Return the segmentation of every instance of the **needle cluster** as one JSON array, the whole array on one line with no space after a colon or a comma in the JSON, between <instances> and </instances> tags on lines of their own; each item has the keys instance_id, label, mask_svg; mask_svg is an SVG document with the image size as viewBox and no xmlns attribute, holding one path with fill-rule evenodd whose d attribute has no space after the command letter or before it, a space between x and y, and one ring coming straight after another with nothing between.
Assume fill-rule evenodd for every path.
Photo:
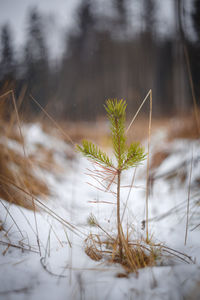
<instances>
[{"instance_id":1,"label":"needle cluster","mask_svg":"<svg viewBox=\"0 0 200 300\"><path fill-rule=\"evenodd\" d=\"M122 100L118 101L117 99L112 100L110 98L106 103L105 107L107 114L108 119L110 122L110 127L112 140L112 144L115 157L117 162L117 166L115 166L113 162L104 151L103 151L96 145L86 140L82 140L82 145L77 145L77 150L81 152L84 156L96 162L105 167L121 171L129 169L131 167L135 167L143 161L146 157L143 147L140 146L140 143L134 142L129 146L126 145L125 123L126 115L126 101Z\"/></svg>"}]
</instances>

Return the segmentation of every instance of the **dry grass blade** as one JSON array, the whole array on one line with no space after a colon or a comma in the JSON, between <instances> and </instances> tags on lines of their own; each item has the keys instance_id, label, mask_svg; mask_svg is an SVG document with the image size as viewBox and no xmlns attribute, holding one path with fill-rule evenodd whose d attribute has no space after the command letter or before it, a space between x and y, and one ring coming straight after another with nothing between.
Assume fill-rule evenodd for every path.
<instances>
[{"instance_id":1,"label":"dry grass blade","mask_svg":"<svg viewBox=\"0 0 200 300\"><path fill-rule=\"evenodd\" d=\"M142 102L139 108L133 118L128 127L126 131L126 135L127 134L135 120L140 111L147 100L149 98L150 103L149 116L148 136L148 144L147 161L147 166L146 185L146 237L147 243L149 239L148 226L148 205L149 187L149 170L150 166L149 161L150 144L151 136L152 118L152 92L151 88Z\"/></svg>"},{"instance_id":2,"label":"dry grass blade","mask_svg":"<svg viewBox=\"0 0 200 300\"><path fill-rule=\"evenodd\" d=\"M195 263L193 259L191 258L192 257L182 252L177 250L170 247L168 247L164 245L162 245L162 248L166 250L166 249L170 251L171 254L176 253L176 256L188 263L192 263L193 264ZM155 246L157 246L156 244Z\"/></svg>"},{"instance_id":3,"label":"dry grass blade","mask_svg":"<svg viewBox=\"0 0 200 300\"><path fill-rule=\"evenodd\" d=\"M74 146L75 146L75 144L71 138L59 125L50 115L39 103L30 93L30 97L33 101L43 112L51 121L55 126L62 134L64 136L65 136L68 141Z\"/></svg>"},{"instance_id":4,"label":"dry grass blade","mask_svg":"<svg viewBox=\"0 0 200 300\"><path fill-rule=\"evenodd\" d=\"M123 221L123 220L125 213L128 203L128 202L130 195L131 189L132 189L136 174L136 172L137 168L135 168L132 179L131 183L127 197L124 209L122 214L121 221L122 223Z\"/></svg>"},{"instance_id":5,"label":"dry grass blade","mask_svg":"<svg viewBox=\"0 0 200 300\"><path fill-rule=\"evenodd\" d=\"M185 234L185 239L184 243L186 246L188 233L189 217L189 212L190 200L191 184L192 171L193 161L193 149L192 152L192 156L190 170L189 177L188 190L188 194L187 209L186 225Z\"/></svg>"},{"instance_id":6,"label":"dry grass blade","mask_svg":"<svg viewBox=\"0 0 200 300\"><path fill-rule=\"evenodd\" d=\"M122 239L124 250L124 260L122 263L129 272L136 272L137 274L138 269L147 267L148 266L154 266L156 263L157 255L153 247L143 247L141 241L139 241L133 245L132 243L132 246L129 242L128 237L126 238L123 233L123 235Z\"/></svg>"},{"instance_id":7,"label":"dry grass blade","mask_svg":"<svg viewBox=\"0 0 200 300\"><path fill-rule=\"evenodd\" d=\"M130 123L127 129L126 130L126 134L128 134L128 132L130 129L135 120L139 113L141 109L145 103L152 92L151 89L149 91L142 102L136 113Z\"/></svg>"},{"instance_id":8,"label":"dry grass blade","mask_svg":"<svg viewBox=\"0 0 200 300\"><path fill-rule=\"evenodd\" d=\"M1 179L5 178L15 183L22 188L30 192L30 194L36 196L41 195L45 196L49 194L49 190L46 184L42 180L38 178L34 175L29 163L28 164L27 159L22 156L6 146L1 144L0 150L0 180L1 184L0 197L10 202L11 203L15 203L29 209L34 209L33 201L28 201L27 197L13 186L9 186L2 181Z\"/></svg>"},{"instance_id":9,"label":"dry grass blade","mask_svg":"<svg viewBox=\"0 0 200 300\"><path fill-rule=\"evenodd\" d=\"M100 239L98 235L93 235L91 234L86 238L85 243L85 253L93 260L97 261L101 260L103 256L102 257L101 243ZM98 248L97 246L98 244ZM99 248L100 246L100 250Z\"/></svg>"},{"instance_id":10,"label":"dry grass blade","mask_svg":"<svg viewBox=\"0 0 200 300\"><path fill-rule=\"evenodd\" d=\"M148 148L147 163L147 167L146 184L146 238L148 243L149 238L148 229L148 205L149 187L149 173L150 161L149 157L150 153L150 146L151 132L152 114L152 92L150 89L150 103L149 120L148 137Z\"/></svg>"},{"instance_id":11,"label":"dry grass blade","mask_svg":"<svg viewBox=\"0 0 200 300\"><path fill-rule=\"evenodd\" d=\"M1 199L0 202L4 208L7 212L10 217L16 226L20 233L23 239L24 236L20 228L16 222L14 218L8 209L4 204Z\"/></svg>"},{"instance_id":12,"label":"dry grass blade","mask_svg":"<svg viewBox=\"0 0 200 300\"><path fill-rule=\"evenodd\" d=\"M92 259L98 261L103 259L112 263L117 263L121 264L124 268L127 274L133 272L137 274L139 269L159 265L169 265L173 264L173 261L177 259L185 263L190 264L194 264L194 260L188 255L182 252L164 245L162 244L155 244L150 239L147 244L145 239L141 239L131 241L129 233L127 229L127 236L124 235L123 230L121 233L121 238L123 249L123 253L122 260L120 257L118 241L118 237L117 239L112 238L112 236L101 236L97 234L90 234L85 241L85 251L88 256ZM93 217L94 222L97 223Z\"/></svg>"},{"instance_id":13,"label":"dry grass blade","mask_svg":"<svg viewBox=\"0 0 200 300\"><path fill-rule=\"evenodd\" d=\"M185 211L185 207L187 204L188 198L187 198L179 204L170 209L166 212L162 214L152 218L148 220L148 222L152 222L152 221L156 222L161 221L161 220L170 216L175 213L180 212L181 212ZM196 193L190 197L190 207L191 205L191 199L192 201L192 206L193 208L196 207L197 203L199 206L199 198L197 201L196 198L200 196L200 193L198 192Z\"/></svg>"},{"instance_id":14,"label":"dry grass blade","mask_svg":"<svg viewBox=\"0 0 200 300\"><path fill-rule=\"evenodd\" d=\"M125 236L122 231L121 240L122 238L123 254L121 261L119 249L118 239L110 238L101 237L96 234L90 234L85 241L86 246L85 249L86 254L92 259L98 261L103 258L107 261L114 263L118 263L122 265L127 273L133 272L138 273L138 269L156 265L157 263L157 259L161 254L161 246L158 247L158 244L155 248L153 245L146 245L148 246L143 245L143 241L138 241L134 243L129 242L129 238Z\"/></svg>"},{"instance_id":15,"label":"dry grass blade","mask_svg":"<svg viewBox=\"0 0 200 300\"><path fill-rule=\"evenodd\" d=\"M40 201L40 200L35 197L34 196L35 203L37 206L38 207L46 212L50 215L56 220L65 226L70 230L74 232L74 233L78 235L78 233L84 235L84 236L86 235L82 232L75 226L61 217L57 214L51 209L46 205ZM7 179L0 175L0 181L1 181L8 186L11 185L15 187L18 190L22 192L26 195L30 197L29 200L31 200L32 195L28 192L19 186L18 186L13 182L12 181Z\"/></svg>"},{"instance_id":16,"label":"dry grass blade","mask_svg":"<svg viewBox=\"0 0 200 300\"><path fill-rule=\"evenodd\" d=\"M21 128L21 124L19 116L17 107L16 102L16 101L13 90L12 89L11 94L13 103L15 112L16 114L17 121L19 130L22 143L24 155L25 158L27 158L26 152L25 149L23 136Z\"/></svg>"},{"instance_id":17,"label":"dry grass blade","mask_svg":"<svg viewBox=\"0 0 200 300\"><path fill-rule=\"evenodd\" d=\"M48 269L47 265L46 264L45 259L43 256L40 260L40 262L44 270L49 274L56 277L61 278L66 278L67 276L61 274L57 274Z\"/></svg>"},{"instance_id":18,"label":"dry grass blade","mask_svg":"<svg viewBox=\"0 0 200 300\"><path fill-rule=\"evenodd\" d=\"M22 247L22 246L11 243L10 242L0 241L0 244L11 247L17 248L22 250L23 251L29 251L35 253L40 253L38 251L31 249L33 248L27 247Z\"/></svg>"},{"instance_id":19,"label":"dry grass blade","mask_svg":"<svg viewBox=\"0 0 200 300\"><path fill-rule=\"evenodd\" d=\"M13 105L14 110L9 117L3 115L3 112L6 111L8 102L1 102L1 107L2 109L0 118L1 118L3 125L1 129L1 134L3 138L0 149L0 176L8 179L14 182L19 186L28 191L35 196L44 195L49 195L49 190L47 186L41 179L42 178L37 178L34 174L31 162L29 158L26 154L24 142L18 110L15 97L13 90L9 90L8 92L0 96L0 99L7 99L8 96L11 96L11 105ZM34 209L34 205L32 202L28 201L24 194L17 190L12 186L5 186L3 182L1 182L1 186L0 197L12 203L15 203L30 209ZM12 149L7 145L7 141L11 141L10 140L12 136L10 133L15 131L14 117L15 117L19 131L19 134L16 133L13 138L22 144L24 156L23 156L16 151ZM19 100L21 104L23 92Z\"/></svg>"}]
</instances>

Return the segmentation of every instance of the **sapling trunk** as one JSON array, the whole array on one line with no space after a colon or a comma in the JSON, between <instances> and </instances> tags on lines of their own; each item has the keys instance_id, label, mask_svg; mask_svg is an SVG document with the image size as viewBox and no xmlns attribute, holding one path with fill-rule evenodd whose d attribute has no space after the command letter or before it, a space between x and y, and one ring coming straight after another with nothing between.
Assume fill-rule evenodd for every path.
<instances>
[{"instance_id":1,"label":"sapling trunk","mask_svg":"<svg viewBox=\"0 0 200 300\"><path fill-rule=\"evenodd\" d=\"M121 172L122 171L118 170L117 175L117 220L118 236L118 240L119 252L120 260L121 262L123 257L122 248L122 239L121 230L122 226L121 228L120 210L120 186L121 176Z\"/></svg>"}]
</instances>

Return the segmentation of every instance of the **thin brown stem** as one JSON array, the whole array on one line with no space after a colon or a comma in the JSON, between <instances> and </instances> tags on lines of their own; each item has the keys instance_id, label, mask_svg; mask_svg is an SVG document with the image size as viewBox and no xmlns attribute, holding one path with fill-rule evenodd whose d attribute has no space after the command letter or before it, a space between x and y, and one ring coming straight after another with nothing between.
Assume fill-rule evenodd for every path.
<instances>
[{"instance_id":1,"label":"thin brown stem","mask_svg":"<svg viewBox=\"0 0 200 300\"><path fill-rule=\"evenodd\" d=\"M193 153L192 151L192 156L190 170L189 177L188 192L187 208L186 226L185 234L185 238L184 245L186 245L187 241L188 232L189 220L189 215L190 203L190 199L191 183L192 172L193 160Z\"/></svg>"},{"instance_id":2,"label":"thin brown stem","mask_svg":"<svg viewBox=\"0 0 200 300\"><path fill-rule=\"evenodd\" d=\"M127 128L125 133L128 134L128 132L135 120L141 109L150 95L151 93L151 88L149 91L142 102L136 113L130 123L128 127L129 128Z\"/></svg>"},{"instance_id":3,"label":"thin brown stem","mask_svg":"<svg viewBox=\"0 0 200 300\"><path fill-rule=\"evenodd\" d=\"M146 237L147 243L149 240L148 223L148 209L149 203L148 205L149 188L149 174L150 162L149 158L150 150L151 130L152 114L152 91L151 88L149 92L150 98L150 103L149 120L148 137L148 148L147 163L147 167L146 184Z\"/></svg>"},{"instance_id":4,"label":"thin brown stem","mask_svg":"<svg viewBox=\"0 0 200 300\"><path fill-rule=\"evenodd\" d=\"M121 228L120 211L120 186L121 176L121 172L122 171L118 170L117 175L117 222L118 234L119 252L121 262L122 260L122 247L121 232Z\"/></svg>"}]
</instances>

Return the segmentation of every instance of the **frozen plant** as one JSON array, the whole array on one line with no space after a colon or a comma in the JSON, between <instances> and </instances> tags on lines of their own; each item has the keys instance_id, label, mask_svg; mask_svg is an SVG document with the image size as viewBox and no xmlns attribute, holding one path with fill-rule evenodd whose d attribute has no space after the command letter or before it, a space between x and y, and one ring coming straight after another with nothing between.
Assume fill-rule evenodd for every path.
<instances>
[{"instance_id":1,"label":"frozen plant","mask_svg":"<svg viewBox=\"0 0 200 300\"><path fill-rule=\"evenodd\" d=\"M126 110L127 104L122 98L119 102L117 99L111 100L110 98L106 103L105 108L107 112L107 117L110 123L110 128L112 139L112 145L116 163L113 162L111 158L96 145L89 141L85 140L82 141L82 145L77 145L77 149L86 157L90 159L99 165L102 169L102 174L112 175L112 180L109 181L108 177L104 176L103 180L107 179L109 183L109 187L114 181L117 176L116 185L117 183L117 228L118 234L117 236L119 252L119 257L121 261L123 256L122 237L122 228L120 216L120 189L121 173L126 170L132 167L135 167L139 164L145 159L146 155L143 148L138 142L133 142L129 147L126 143L125 124L126 114Z\"/></svg>"}]
</instances>

